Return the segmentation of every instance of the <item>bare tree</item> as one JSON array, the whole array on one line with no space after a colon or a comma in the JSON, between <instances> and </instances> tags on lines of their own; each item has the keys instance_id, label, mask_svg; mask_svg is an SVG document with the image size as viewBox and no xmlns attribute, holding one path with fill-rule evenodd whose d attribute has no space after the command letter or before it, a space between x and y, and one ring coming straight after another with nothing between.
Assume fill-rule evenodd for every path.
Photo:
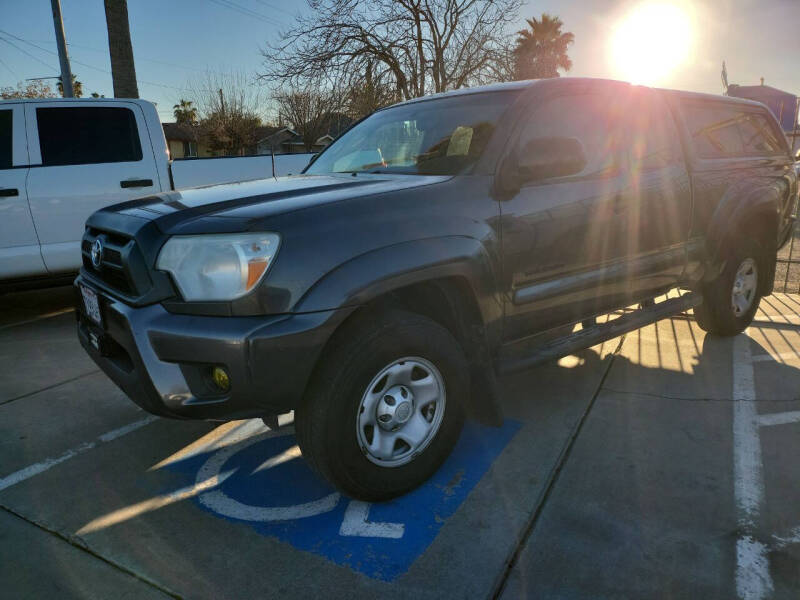
<instances>
[{"instance_id":1,"label":"bare tree","mask_svg":"<svg viewBox=\"0 0 800 600\"><path fill-rule=\"evenodd\" d=\"M21 82L17 84L16 88L9 86L0 88L0 99L4 100L9 99L36 98L54 98L56 95L50 85L40 80Z\"/></svg>"},{"instance_id":2,"label":"bare tree","mask_svg":"<svg viewBox=\"0 0 800 600\"><path fill-rule=\"evenodd\" d=\"M346 93L344 111L351 119L356 120L370 114L376 110L402 100L393 86L375 77L373 66L368 63L362 80L353 82Z\"/></svg>"},{"instance_id":3,"label":"bare tree","mask_svg":"<svg viewBox=\"0 0 800 600\"><path fill-rule=\"evenodd\" d=\"M200 80L189 85L200 115L199 132L212 152L226 156L243 155L257 144L257 129L261 124L262 95L259 87L254 85L244 73L221 74L209 72Z\"/></svg>"},{"instance_id":4,"label":"bare tree","mask_svg":"<svg viewBox=\"0 0 800 600\"><path fill-rule=\"evenodd\" d=\"M295 26L282 34L280 41L261 50L265 60L262 78L268 81L307 77L311 73L335 73L346 76L352 83L361 81L369 64L373 67L375 80L390 83L400 98L406 99L485 82L495 76L493 63L508 47L508 26L516 20L522 0L307 0L311 13L298 16Z\"/></svg>"},{"instance_id":5,"label":"bare tree","mask_svg":"<svg viewBox=\"0 0 800 600\"><path fill-rule=\"evenodd\" d=\"M316 141L328 132L332 116L343 107L343 98L337 87L326 83L319 79L311 79L300 82L296 81L283 87L274 97L278 108L280 120L286 120L302 138L306 151L311 152Z\"/></svg>"}]
</instances>

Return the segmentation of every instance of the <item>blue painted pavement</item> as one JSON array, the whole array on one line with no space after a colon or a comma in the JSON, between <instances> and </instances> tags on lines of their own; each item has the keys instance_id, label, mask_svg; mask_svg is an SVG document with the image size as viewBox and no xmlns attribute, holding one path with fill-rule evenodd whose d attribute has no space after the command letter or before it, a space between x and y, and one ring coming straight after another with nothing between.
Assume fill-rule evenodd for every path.
<instances>
[{"instance_id":1,"label":"blue painted pavement","mask_svg":"<svg viewBox=\"0 0 800 600\"><path fill-rule=\"evenodd\" d=\"M415 491L392 501L370 505L368 522L403 524L402 536L398 539L344 536L339 533L350 500L342 496L328 512L307 517L282 521L249 521L216 516L245 523L261 534L277 538L299 549L315 553L377 579L389 581L404 573L432 542L448 518L453 515L520 427L515 421L507 421L502 428L490 428L468 422L452 454L432 478ZM286 460L268 468L258 469L268 459L291 449L296 443L293 434L261 440L243 447L228 458L220 468L223 473L233 472L216 489L238 503L255 507L291 506L322 499L336 491L314 474L302 458ZM172 465L168 468L186 477L190 485L212 454L202 454ZM215 512L202 503L202 495L192 499L204 510Z\"/></svg>"}]
</instances>

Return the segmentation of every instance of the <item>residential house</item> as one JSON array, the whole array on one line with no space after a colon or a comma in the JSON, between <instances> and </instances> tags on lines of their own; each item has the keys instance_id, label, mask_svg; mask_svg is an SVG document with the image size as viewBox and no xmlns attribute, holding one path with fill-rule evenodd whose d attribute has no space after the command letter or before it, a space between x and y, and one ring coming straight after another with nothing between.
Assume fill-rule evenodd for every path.
<instances>
[{"instance_id":1,"label":"residential house","mask_svg":"<svg viewBox=\"0 0 800 600\"><path fill-rule=\"evenodd\" d=\"M255 131L256 145L246 149L245 155L264 154L295 154L308 152L301 136L289 126L258 126ZM200 135L196 126L178 123L162 123L171 159L215 156L216 154L210 151ZM353 120L345 115L337 113L331 113L327 128L328 132L313 142L312 147L312 152L318 152L322 150L352 124Z\"/></svg>"},{"instance_id":2,"label":"residential house","mask_svg":"<svg viewBox=\"0 0 800 600\"><path fill-rule=\"evenodd\" d=\"M171 159L195 157L199 156L198 151L198 141L197 128L191 125L172 122L174 123L162 123L163 129Z\"/></svg>"}]
</instances>

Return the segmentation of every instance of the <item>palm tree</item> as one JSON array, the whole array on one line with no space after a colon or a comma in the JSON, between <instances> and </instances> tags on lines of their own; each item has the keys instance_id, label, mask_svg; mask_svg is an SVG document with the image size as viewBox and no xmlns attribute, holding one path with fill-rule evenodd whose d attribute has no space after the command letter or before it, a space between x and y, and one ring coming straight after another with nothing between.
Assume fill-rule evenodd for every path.
<instances>
[{"instance_id":1,"label":"palm tree","mask_svg":"<svg viewBox=\"0 0 800 600\"><path fill-rule=\"evenodd\" d=\"M181 99L178 104L173 105L173 113L177 123L182 123L192 125L197 124L198 118L198 110L193 106L193 102Z\"/></svg>"},{"instance_id":2,"label":"palm tree","mask_svg":"<svg viewBox=\"0 0 800 600\"><path fill-rule=\"evenodd\" d=\"M132 48L126 0L104 0L107 25L114 96L118 98L139 98Z\"/></svg>"},{"instance_id":3,"label":"palm tree","mask_svg":"<svg viewBox=\"0 0 800 600\"><path fill-rule=\"evenodd\" d=\"M559 18L543 13L540 19L525 19L529 27L519 31L514 52L515 79L530 79L560 77L559 69L567 71L571 68L572 63L567 54L568 46L574 42L574 33L561 31L563 24Z\"/></svg>"},{"instance_id":4,"label":"palm tree","mask_svg":"<svg viewBox=\"0 0 800 600\"><path fill-rule=\"evenodd\" d=\"M74 98L79 98L83 96L82 82L78 81L75 74L72 74L73 94ZM57 82L57 87L59 92L63 97L63 88L62 81L59 79Z\"/></svg>"}]
</instances>

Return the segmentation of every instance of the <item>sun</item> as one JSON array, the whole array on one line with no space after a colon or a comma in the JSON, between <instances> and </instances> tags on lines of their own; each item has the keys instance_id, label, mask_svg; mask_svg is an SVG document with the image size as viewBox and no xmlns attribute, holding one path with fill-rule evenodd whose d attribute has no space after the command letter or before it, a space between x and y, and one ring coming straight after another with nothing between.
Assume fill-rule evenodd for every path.
<instances>
[{"instance_id":1,"label":"sun","mask_svg":"<svg viewBox=\"0 0 800 600\"><path fill-rule=\"evenodd\" d=\"M627 14L615 29L610 46L610 58L617 77L632 83L647 85L655 85L663 83L679 67L689 59L693 42L693 31L692 18L684 3L656 1L643 3L636 6Z\"/></svg>"}]
</instances>

